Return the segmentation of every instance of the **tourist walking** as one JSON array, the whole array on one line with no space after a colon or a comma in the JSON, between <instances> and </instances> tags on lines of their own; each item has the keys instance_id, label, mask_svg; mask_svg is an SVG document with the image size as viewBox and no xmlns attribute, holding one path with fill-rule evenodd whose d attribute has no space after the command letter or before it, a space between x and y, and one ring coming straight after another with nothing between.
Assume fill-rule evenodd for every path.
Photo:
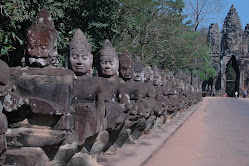
<instances>
[{"instance_id":1,"label":"tourist walking","mask_svg":"<svg viewBox=\"0 0 249 166\"><path fill-rule=\"evenodd\" d=\"M244 91L243 93L243 97L246 98L247 96L247 91Z\"/></svg>"},{"instance_id":2,"label":"tourist walking","mask_svg":"<svg viewBox=\"0 0 249 166\"><path fill-rule=\"evenodd\" d=\"M235 92L235 96L237 99L238 95L238 92L236 90Z\"/></svg>"}]
</instances>

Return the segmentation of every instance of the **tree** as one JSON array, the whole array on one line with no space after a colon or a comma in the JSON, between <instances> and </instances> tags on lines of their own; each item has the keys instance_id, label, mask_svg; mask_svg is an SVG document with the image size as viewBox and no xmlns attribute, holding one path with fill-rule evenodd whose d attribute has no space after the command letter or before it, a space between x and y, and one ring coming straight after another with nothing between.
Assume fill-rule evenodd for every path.
<instances>
[{"instance_id":1,"label":"tree","mask_svg":"<svg viewBox=\"0 0 249 166\"><path fill-rule=\"evenodd\" d=\"M209 49L205 41L201 38L199 32L194 32L191 27L182 21L187 17L182 14L184 6L183 0L100 0L96 1L88 0L35 0L31 1L17 0L2 0L0 3L3 12L0 15L0 20L2 23L0 26L0 41L2 36L1 49L8 48L8 50L1 53L1 58L6 60L10 66L15 66L20 65L20 59L23 57L25 48L25 31L31 24L37 14L41 9L45 8L50 11L55 24L55 28L59 31L58 47L59 57L62 65L68 53L68 45L76 29L80 28L86 35L88 39L93 45L93 52L96 56L105 39L110 39L117 51L121 52L128 49L134 55L138 55L146 63L152 65L156 64L159 68L171 70L182 69L189 70L206 71L209 63L208 54Z\"/></svg>"},{"instance_id":2,"label":"tree","mask_svg":"<svg viewBox=\"0 0 249 166\"><path fill-rule=\"evenodd\" d=\"M119 21L119 17L117 14L117 10L120 3L116 0L100 0L96 1L88 0L35 0L31 1L19 0L3 0L0 2L1 8L0 19L1 23L0 28L0 39L1 55L1 59L4 59L11 66L15 66L20 65L20 59L23 57L25 48L26 47L23 43L26 39L25 31L32 23L37 14L41 9L46 8L51 14L55 24L55 28L59 31L58 47L59 59L62 65L68 53L68 45L76 29L81 28L86 35L88 39L92 44L94 53L96 54L101 46L103 41L106 39L112 39L117 32L117 25Z\"/></svg>"},{"instance_id":3,"label":"tree","mask_svg":"<svg viewBox=\"0 0 249 166\"><path fill-rule=\"evenodd\" d=\"M189 16L193 22L194 26L194 30L196 31L201 23L209 19L214 19L214 17L218 17L219 12L220 12L223 7L223 3L222 0L184 0L186 5L186 11Z\"/></svg>"},{"instance_id":4,"label":"tree","mask_svg":"<svg viewBox=\"0 0 249 166\"><path fill-rule=\"evenodd\" d=\"M182 14L184 6L183 0L162 0L158 1L148 0L125 0L120 7L120 16L122 16L122 22L118 28L120 32L113 39L114 44L118 50L122 51L127 49L134 55L141 56L141 58L144 62L152 65L157 64L160 68L175 71L178 69L182 69L190 71L199 71L203 78L210 75L212 72L212 68L210 65L209 53L210 49L207 45L207 41L206 38L202 37L200 32L194 32L190 26L182 22L187 17Z\"/></svg>"}]
</instances>

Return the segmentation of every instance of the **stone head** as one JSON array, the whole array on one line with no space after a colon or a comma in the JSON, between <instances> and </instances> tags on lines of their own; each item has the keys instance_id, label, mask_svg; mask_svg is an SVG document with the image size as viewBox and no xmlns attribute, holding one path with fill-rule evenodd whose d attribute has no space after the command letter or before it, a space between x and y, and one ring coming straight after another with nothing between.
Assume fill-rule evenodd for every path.
<instances>
[{"instance_id":1,"label":"stone head","mask_svg":"<svg viewBox=\"0 0 249 166\"><path fill-rule=\"evenodd\" d=\"M148 83L152 81L153 77L153 69L152 71L151 66L147 65L146 65L144 69L144 82Z\"/></svg>"},{"instance_id":2,"label":"stone head","mask_svg":"<svg viewBox=\"0 0 249 166\"><path fill-rule=\"evenodd\" d=\"M224 39L225 44L224 42L225 49L227 49L231 51L235 51L239 50L239 45L241 44L240 37L240 36L235 33L231 33L233 32L224 34L224 37L225 41Z\"/></svg>"},{"instance_id":3,"label":"stone head","mask_svg":"<svg viewBox=\"0 0 249 166\"><path fill-rule=\"evenodd\" d=\"M118 73L119 63L118 56L111 43L109 40L106 40L103 45L102 49L100 51L100 64L101 74L105 77L111 77L116 75L117 76L120 74Z\"/></svg>"},{"instance_id":4,"label":"stone head","mask_svg":"<svg viewBox=\"0 0 249 166\"><path fill-rule=\"evenodd\" d=\"M7 95L7 89L9 81L10 75L10 71L9 67L4 61L0 60L0 114L2 110L2 106L3 100L5 95Z\"/></svg>"},{"instance_id":5,"label":"stone head","mask_svg":"<svg viewBox=\"0 0 249 166\"><path fill-rule=\"evenodd\" d=\"M42 10L41 10L32 24L31 27L28 28L26 32L27 38L27 54L28 62L29 66L36 67L57 66L58 66L57 51L57 39L58 33L55 28L54 25L53 21L49 12L45 9L44 9Z\"/></svg>"},{"instance_id":6,"label":"stone head","mask_svg":"<svg viewBox=\"0 0 249 166\"><path fill-rule=\"evenodd\" d=\"M161 74L159 68L155 65L153 68L153 82L152 80L153 84L153 85L157 86L161 86L162 79Z\"/></svg>"},{"instance_id":7,"label":"stone head","mask_svg":"<svg viewBox=\"0 0 249 166\"><path fill-rule=\"evenodd\" d=\"M91 54L92 48L90 44L88 43L84 34L80 29L77 29L74 35L70 44L70 48L69 65L68 65L71 70L78 76L86 75L87 74L91 75L92 71L93 55Z\"/></svg>"},{"instance_id":8,"label":"stone head","mask_svg":"<svg viewBox=\"0 0 249 166\"><path fill-rule=\"evenodd\" d=\"M180 83L180 87L182 91L185 91L186 90L186 86L183 80L181 78Z\"/></svg>"},{"instance_id":9,"label":"stone head","mask_svg":"<svg viewBox=\"0 0 249 166\"><path fill-rule=\"evenodd\" d=\"M119 65L120 63L119 68L119 76L126 81L131 79L133 75L133 62L130 56L130 53L128 51L124 51L122 55L120 56Z\"/></svg>"},{"instance_id":10,"label":"stone head","mask_svg":"<svg viewBox=\"0 0 249 166\"><path fill-rule=\"evenodd\" d=\"M134 60L134 75L133 73L134 77L134 81L143 82L144 82L144 66L142 62L143 61L141 61L139 56L136 56Z\"/></svg>"}]
</instances>

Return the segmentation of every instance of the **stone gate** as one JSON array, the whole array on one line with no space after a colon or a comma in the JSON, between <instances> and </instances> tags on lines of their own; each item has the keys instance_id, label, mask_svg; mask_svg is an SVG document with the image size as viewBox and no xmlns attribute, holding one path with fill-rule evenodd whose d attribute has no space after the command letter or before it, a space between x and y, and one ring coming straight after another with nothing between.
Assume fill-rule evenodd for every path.
<instances>
[{"instance_id":1,"label":"stone gate","mask_svg":"<svg viewBox=\"0 0 249 166\"><path fill-rule=\"evenodd\" d=\"M209 95L214 96L219 95L223 95L226 93L231 96L233 96L234 92L237 91L241 94L249 89L249 54L248 50L249 44L249 24L247 24L244 31L243 31L240 19L236 10L234 6L232 5L226 17L221 31L217 23L214 23L209 26L208 37L208 42L212 48L211 54L212 64L216 71L217 75L216 77L203 82L202 89L205 95ZM229 67L231 67L234 73L234 78L231 79L228 73Z\"/></svg>"}]
</instances>

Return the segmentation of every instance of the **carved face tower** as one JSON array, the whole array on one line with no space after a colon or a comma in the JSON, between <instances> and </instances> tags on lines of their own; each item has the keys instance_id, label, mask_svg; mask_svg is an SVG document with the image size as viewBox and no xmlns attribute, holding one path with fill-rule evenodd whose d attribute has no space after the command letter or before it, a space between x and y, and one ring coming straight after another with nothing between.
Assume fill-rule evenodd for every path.
<instances>
[{"instance_id":1,"label":"carved face tower","mask_svg":"<svg viewBox=\"0 0 249 166\"><path fill-rule=\"evenodd\" d=\"M131 79L133 74L133 62L130 56L130 53L128 51L124 51L124 52L120 57L120 64L119 69L120 77L126 81Z\"/></svg>"},{"instance_id":2,"label":"carved face tower","mask_svg":"<svg viewBox=\"0 0 249 166\"><path fill-rule=\"evenodd\" d=\"M92 48L90 44L87 41L84 34L83 33L80 29L77 29L70 44L70 51L69 64L69 68L74 71L77 76L81 76L87 74L91 75L93 59L93 55L91 54Z\"/></svg>"},{"instance_id":3,"label":"carved face tower","mask_svg":"<svg viewBox=\"0 0 249 166\"><path fill-rule=\"evenodd\" d=\"M101 72L104 77L111 77L115 75L119 75L118 71L119 65L119 63L118 56L111 43L109 40L106 40L100 52L100 64Z\"/></svg>"},{"instance_id":4,"label":"carved face tower","mask_svg":"<svg viewBox=\"0 0 249 166\"><path fill-rule=\"evenodd\" d=\"M31 26L27 30L27 53L29 66L36 67L57 66L58 66L57 51L57 39L58 33L54 27L54 24L50 14L46 9L42 9L39 13Z\"/></svg>"}]
</instances>

